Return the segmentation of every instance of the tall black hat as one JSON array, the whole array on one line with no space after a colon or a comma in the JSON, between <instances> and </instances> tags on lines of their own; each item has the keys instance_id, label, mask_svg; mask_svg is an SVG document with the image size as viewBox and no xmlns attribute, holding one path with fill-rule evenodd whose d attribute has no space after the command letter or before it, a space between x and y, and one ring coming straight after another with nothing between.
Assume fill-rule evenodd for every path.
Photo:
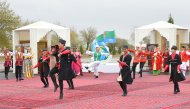
<instances>
[{"instance_id":1,"label":"tall black hat","mask_svg":"<svg viewBox=\"0 0 190 109\"><path fill-rule=\"evenodd\" d=\"M59 39L59 41L61 44L65 44L67 42L65 40L61 39Z\"/></svg>"},{"instance_id":2,"label":"tall black hat","mask_svg":"<svg viewBox=\"0 0 190 109\"><path fill-rule=\"evenodd\" d=\"M172 46L171 50L172 49L177 50L177 46Z\"/></svg>"}]
</instances>

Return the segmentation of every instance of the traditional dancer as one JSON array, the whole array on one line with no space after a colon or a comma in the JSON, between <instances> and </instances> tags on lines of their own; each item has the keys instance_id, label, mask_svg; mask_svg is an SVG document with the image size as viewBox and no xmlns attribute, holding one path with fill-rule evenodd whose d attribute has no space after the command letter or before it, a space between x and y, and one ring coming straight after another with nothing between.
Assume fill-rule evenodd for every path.
<instances>
[{"instance_id":1,"label":"traditional dancer","mask_svg":"<svg viewBox=\"0 0 190 109\"><path fill-rule=\"evenodd\" d=\"M181 49L183 50L180 52L179 51L180 58L181 56L182 63L180 67L181 71L183 72L184 76L186 75L187 67L187 63L189 59L190 53L190 52L186 51L185 45L184 47L183 45Z\"/></svg>"},{"instance_id":2,"label":"traditional dancer","mask_svg":"<svg viewBox=\"0 0 190 109\"><path fill-rule=\"evenodd\" d=\"M35 77L34 76L32 68L33 64L32 66L32 60L33 56L30 46L28 49L27 47L27 52L28 53L24 54L25 61L24 59L24 71L27 78Z\"/></svg>"},{"instance_id":3,"label":"traditional dancer","mask_svg":"<svg viewBox=\"0 0 190 109\"><path fill-rule=\"evenodd\" d=\"M142 76L142 71L145 64L147 60L147 55L148 57L149 53L146 49L146 45L144 43L141 47L140 60L140 72L139 73L141 78Z\"/></svg>"},{"instance_id":4,"label":"traditional dancer","mask_svg":"<svg viewBox=\"0 0 190 109\"><path fill-rule=\"evenodd\" d=\"M80 75L83 76L83 73L82 73L82 67L81 67L82 66L81 59L82 56L81 53L80 53L78 48L77 47L75 52L73 52L74 57L76 58L78 64L75 63L74 62L72 63L72 67L75 70L76 75ZM78 65L79 64L79 65ZM79 66L80 65L80 66Z\"/></svg>"},{"instance_id":5,"label":"traditional dancer","mask_svg":"<svg viewBox=\"0 0 190 109\"><path fill-rule=\"evenodd\" d=\"M23 59L23 52L22 54L21 49L19 46L16 53L16 74L15 72L16 77L16 81L21 80L23 80L23 78L21 78L22 73Z\"/></svg>"},{"instance_id":6,"label":"traditional dancer","mask_svg":"<svg viewBox=\"0 0 190 109\"><path fill-rule=\"evenodd\" d=\"M6 48L4 54L5 60L4 64L5 70L5 77L7 81L8 79L8 75L10 68L12 65L11 53L8 48Z\"/></svg>"},{"instance_id":7,"label":"traditional dancer","mask_svg":"<svg viewBox=\"0 0 190 109\"><path fill-rule=\"evenodd\" d=\"M161 72L162 68L163 63L162 58L163 54L160 48L161 47L157 47L157 51L159 56L159 60L160 64L159 62L160 70Z\"/></svg>"},{"instance_id":8,"label":"traditional dancer","mask_svg":"<svg viewBox=\"0 0 190 109\"><path fill-rule=\"evenodd\" d=\"M133 53L134 56L132 69L133 73L133 79L135 79L136 67L139 63L140 61L140 57L141 53L140 49L140 45L136 45L136 50L129 49L128 51L132 53ZM142 77L142 75L139 76Z\"/></svg>"},{"instance_id":9,"label":"traditional dancer","mask_svg":"<svg viewBox=\"0 0 190 109\"><path fill-rule=\"evenodd\" d=\"M155 76L160 74L161 64L160 66L161 60L160 61L161 57L159 52L155 46L154 50L155 51L151 53L152 57L152 65L153 75L155 75Z\"/></svg>"},{"instance_id":10,"label":"traditional dancer","mask_svg":"<svg viewBox=\"0 0 190 109\"><path fill-rule=\"evenodd\" d=\"M98 46L96 46L96 51L95 52L87 51L86 54L91 55L93 55L93 59L94 57L93 61L94 62L92 62L87 66L84 68L88 69L89 73L93 70L94 70L94 77L96 78L100 77L99 76L98 68L101 62L100 58L101 58L102 55L108 56L110 54L108 53L101 53L100 51L100 47Z\"/></svg>"},{"instance_id":11,"label":"traditional dancer","mask_svg":"<svg viewBox=\"0 0 190 109\"><path fill-rule=\"evenodd\" d=\"M163 56L163 67L165 68L167 60L168 60L169 54L169 50L167 48L164 52L162 58ZM168 69L167 68L165 72L169 72L169 66Z\"/></svg>"},{"instance_id":12,"label":"traditional dancer","mask_svg":"<svg viewBox=\"0 0 190 109\"><path fill-rule=\"evenodd\" d=\"M76 62L76 58L75 60L74 56L68 54L72 53L70 51L70 50L65 49L65 45L66 41L61 39L59 41L59 52L58 57L60 57L60 71L58 75L59 79L60 93L59 99L63 99L63 80L71 80L68 82L72 82L68 84L74 85L73 84L73 83L72 79L74 75L73 76L73 71L71 66L73 61ZM73 87L74 89L74 86Z\"/></svg>"},{"instance_id":13,"label":"traditional dancer","mask_svg":"<svg viewBox=\"0 0 190 109\"><path fill-rule=\"evenodd\" d=\"M59 69L59 65L60 67L59 62L58 53L59 49L58 45L53 46L51 47L50 62L50 76L54 85L54 92L56 92L56 91L59 86L57 83L55 74L57 73L58 75Z\"/></svg>"},{"instance_id":14,"label":"traditional dancer","mask_svg":"<svg viewBox=\"0 0 190 109\"><path fill-rule=\"evenodd\" d=\"M49 66L50 58L49 54L50 54L45 47L43 50L42 57L39 58L38 62L33 68L33 69L39 67L40 77L41 80L44 85L43 88L45 88L49 87L48 76L50 70Z\"/></svg>"},{"instance_id":15,"label":"traditional dancer","mask_svg":"<svg viewBox=\"0 0 190 109\"><path fill-rule=\"evenodd\" d=\"M68 53L68 61L69 63L72 59L73 60L71 65L72 71L71 69L71 74L73 74L72 77L74 78L70 79L67 80L67 81L69 88L70 89L74 89L74 85L72 79L75 78L77 76L75 72L76 71L73 66L74 65L76 65L77 68L80 68L81 67L79 63L74 61L76 60L76 59L72 53ZM66 50L70 50L70 47L66 47Z\"/></svg>"},{"instance_id":16,"label":"traditional dancer","mask_svg":"<svg viewBox=\"0 0 190 109\"><path fill-rule=\"evenodd\" d=\"M122 96L126 96L128 92L127 89L127 85L125 84L132 84L133 79L131 77L130 64L132 59L131 55L128 54L128 47L126 44L123 48L123 50L124 54L120 56L120 60L118 62L120 67L120 71L119 76L121 79L122 80L118 80L119 84L120 84L121 88L123 91L123 92Z\"/></svg>"},{"instance_id":17,"label":"traditional dancer","mask_svg":"<svg viewBox=\"0 0 190 109\"><path fill-rule=\"evenodd\" d=\"M177 47L176 46L172 46L171 51L173 53L169 56L167 61L166 64L164 71L166 71L169 66L170 63L171 65L171 72L169 81L173 81L174 85L174 94L178 94L176 93L180 92L179 85L178 86L179 78L178 74L180 71L180 65L182 64L180 56L177 54L176 53Z\"/></svg>"}]
</instances>

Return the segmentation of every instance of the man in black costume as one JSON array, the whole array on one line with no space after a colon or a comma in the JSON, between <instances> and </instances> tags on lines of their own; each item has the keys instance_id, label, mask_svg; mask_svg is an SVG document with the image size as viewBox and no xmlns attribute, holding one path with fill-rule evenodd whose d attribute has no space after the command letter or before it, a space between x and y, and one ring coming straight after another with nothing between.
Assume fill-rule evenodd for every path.
<instances>
[{"instance_id":1,"label":"man in black costume","mask_svg":"<svg viewBox=\"0 0 190 109\"><path fill-rule=\"evenodd\" d=\"M76 60L73 55L73 58L71 54L70 56L71 51L65 48L65 45L66 41L61 39L59 41L59 52L58 56L60 59L60 71L58 75L59 79L60 93L59 99L62 99L63 97L63 80L67 80L68 82L68 79L70 83L67 84L70 84L74 88L72 79L74 78L73 71L71 66L73 61L76 62Z\"/></svg>"},{"instance_id":2,"label":"man in black costume","mask_svg":"<svg viewBox=\"0 0 190 109\"><path fill-rule=\"evenodd\" d=\"M56 92L56 91L59 86L57 83L55 74L57 73L58 75L59 69L59 62L58 53L59 49L58 45L54 45L56 46L51 46L50 61L50 76L54 85L54 92Z\"/></svg>"},{"instance_id":3,"label":"man in black costume","mask_svg":"<svg viewBox=\"0 0 190 109\"><path fill-rule=\"evenodd\" d=\"M45 88L49 87L48 76L50 69L49 64L50 60L49 53L45 47L43 50L42 58L41 56L38 61L38 62L33 68L33 69L39 67L39 71L41 80L44 85L44 89Z\"/></svg>"},{"instance_id":4,"label":"man in black costume","mask_svg":"<svg viewBox=\"0 0 190 109\"><path fill-rule=\"evenodd\" d=\"M126 96L128 92L127 89L127 85L125 84L132 84L133 80L131 76L130 64L132 59L132 56L128 54L128 47L126 44L124 47L123 45L123 50L124 54L120 56L120 60L118 60L119 65L120 67L120 71L119 75L121 79L119 80L118 81L123 91L123 92L122 96Z\"/></svg>"},{"instance_id":5,"label":"man in black costume","mask_svg":"<svg viewBox=\"0 0 190 109\"><path fill-rule=\"evenodd\" d=\"M168 68L170 63L171 65L171 72L170 76L169 81L173 81L174 85L174 94L176 94L180 92L179 86L178 82L182 80L181 79L178 73L180 73L180 65L182 64L181 57L177 54L176 53L177 48L176 46L172 46L171 50L172 54L169 56L167 62L166 60L166 65L164 70L165 72Z\"/></svg>"}]
</instances>

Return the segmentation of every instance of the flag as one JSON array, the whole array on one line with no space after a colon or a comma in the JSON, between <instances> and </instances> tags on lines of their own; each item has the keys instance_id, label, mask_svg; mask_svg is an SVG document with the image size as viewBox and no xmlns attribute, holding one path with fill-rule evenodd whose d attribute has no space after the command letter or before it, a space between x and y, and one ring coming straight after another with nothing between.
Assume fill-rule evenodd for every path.
<instances>
[{"instance_id":1,"label":"flag","mask_svg":"<svg viewBox=\"0 0 190 109\"><path fill-rule=\"evenodd\" d=\"M105 31L104 34L105 35L104 42L107 43L115 43L116 42L116 38L115 31Z\"/></svg>"},{"instance_id":2,"label":"flag","mask_svg":"<svg viewBox=\"0 0 190 109\"><path fill-rule=\"evenodd\" d=\"M98 36L97 35L96 40L100 42L100 41L104 41L104 34L102 34Z\"/></svg>"},{"instance_id":3,"label":"flag","mask_svg":"<svg viewBox=\"0 0 190 109\"><path fill-rule=\"evenodd\" d=\"M105 31L105 34L106 38L112 39L116 37L115 32L116 31Z\"/></svg>"}]
</instances>

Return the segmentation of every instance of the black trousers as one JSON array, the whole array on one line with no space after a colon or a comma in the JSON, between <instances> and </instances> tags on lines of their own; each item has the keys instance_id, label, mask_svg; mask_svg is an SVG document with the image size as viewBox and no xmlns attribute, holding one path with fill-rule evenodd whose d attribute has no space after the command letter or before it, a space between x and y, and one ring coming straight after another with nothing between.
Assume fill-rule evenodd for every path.
<instances>
[{"instance_id":1,"label":"black trousers","mask_svg":"<svg viewBox=\"0 0 190 109\"><path fill-rule=\"evenodd\" d=\"M44 85L45 86L47 86L48 85L49 87L48 76L49 75L44 72L41 72L40 74L40 78L42 82Z\"/></svg>"},{"instance_id":2,"label":"black trousers","mask_svg":"<svg viewBox=\"0 0 190 109\"><path fill-rule=\"evenodd\" d=\"M179 91L180 91L178 82L173 82L174 84L174 92Z\"/></svg>"},{"instance_id":3,"label":"black trousers","mask_svg":"<svg viewBox=\"0 0 190 109\"><path fill-rule=\"evenodd\" d=\"M51 79L54 85L54 87L57 87L59 85L57 83L55 74L59 72L58 68L56 67L55 67L51 69L50 74Z\"/></svg>"},{"instance_id":4,"label":"black trousers","mask_svg":"<svg viewBox=\"0 0 190 109\"><path fill-rule=\"evenodd\" d=\"M63 94L63 80L59 80L60 93L61 94Z\"/></svg>"},{"instance_id":5,"label":"black trousers","mask_svg":"<svg viewBox=\"0 0 190 109\"><path fill-rule=\"evenodd\" d=\"M142 78L142 71L145 64L145 62L140 62L140 72L139 73Z\"/></svg>"},{"instance_id":6,"label":"black trousers","mask_svg":"<svg viewBox=\"0 0 190 109\"><path fill-rule=\"evenodd\" d=\"M63 94L63 80L59 80L60 93L61 94ZM67 80L67 82L70 88L74 88L73 82L72 79L71 80Z\"/></svg>"},{"instance_id":7,"label":"black trousers","mask_svg":"<svg viewBox=\"0 0 190 109\"><path fill-rule=\"evenodd\" d=\"M8 67L5 67L5 77L8 77L9 69L10 71L10 66L6 66Z\"/></svg>"},{"instance_id":8,"label":"black trousers","mask_svg":"<svg viewBox=\"0 0 190 109\"><path fill-rule=\"evenodd\" d=\"M69 88L74 89L74 86L72 78L71 80L67 80L67 81Z\"/></svg>"},{"instance_id":9,"label":"black trousers","mask_svg":"<svg viewBox=\"0 0 190 109\"><path fill-rule=\"evenodd\" d=\"M138 64L139 63L133 63L132 69L133 73L133 79L135 79L136 67Z\"/></svg>"},{"instance_id":10,"label":"black trousers","mask_svg":"<svg viewBox=\"0 0 190 109\"><path fill-rule=\"evenodd\" d=\"M17 80L20 79L21 79L22 71L22 66L16 66L16 71L15 75Z\"/></svg>"},{"instance_id":11,"label":"black trousers","mask_svg":"<svg viewBox=\"0 0 190 109\"><path fill-rule=\"evenodd\" d=\"M119 83L121 88L123 91L123 93L127 93L127 85L121 81Z\"/></svg>"}]
</instances>

